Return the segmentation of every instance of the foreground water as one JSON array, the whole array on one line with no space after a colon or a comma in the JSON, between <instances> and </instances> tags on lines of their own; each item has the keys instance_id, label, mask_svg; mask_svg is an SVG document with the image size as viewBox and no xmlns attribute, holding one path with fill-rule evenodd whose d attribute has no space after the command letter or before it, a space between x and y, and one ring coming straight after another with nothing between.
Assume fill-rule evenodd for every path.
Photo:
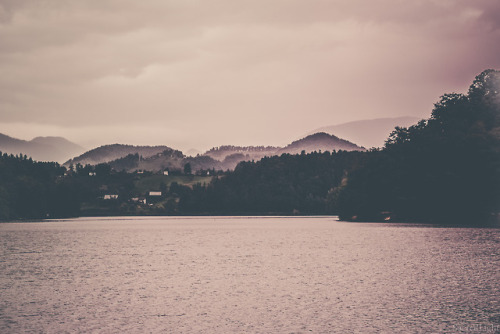
<instances>
[{"instance_id":1,"label":"foreground water","mask_svg":"<svg viewBox=\"0 0 500 334\"><path fill-rule=\"evenodd\" d=\"M150 332L259 333L396 332L500 332L500 229L442 228L397 224L357 224L337 222L332 218L220 218L92 218L32 223L0 223L0 333L36 332L51 333L68 332L143 333Z\"/></svg>"}]
</instances>

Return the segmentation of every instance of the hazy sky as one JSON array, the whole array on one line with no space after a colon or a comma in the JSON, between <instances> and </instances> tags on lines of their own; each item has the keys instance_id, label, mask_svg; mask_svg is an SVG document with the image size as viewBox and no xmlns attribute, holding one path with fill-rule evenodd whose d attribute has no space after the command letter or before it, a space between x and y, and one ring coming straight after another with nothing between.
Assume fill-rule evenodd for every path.
<instances>
[{"instance_id":1,"label":"hazy sky","mask_svg":"<svg viewBox=\"0 0 500 334\"><path fill-rule=\"evenodd\" d=\"M500 1L495 0L216 0L0 0L0 132L26 140L39 135L60 135L88 147L116 142L134 144L163 144L184 150L191 148L205 149L222 144L283 145L318 127L362 119L404 116L428 117L435 101L445 92L465 92L475 75L487 68L500 68Z\"/></svg>"}]
</instances>

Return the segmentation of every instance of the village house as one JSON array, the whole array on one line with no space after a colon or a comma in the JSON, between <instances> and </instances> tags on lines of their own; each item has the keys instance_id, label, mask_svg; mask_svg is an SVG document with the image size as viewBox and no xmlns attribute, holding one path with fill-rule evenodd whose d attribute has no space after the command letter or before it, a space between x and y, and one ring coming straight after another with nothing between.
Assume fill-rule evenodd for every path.
<instances>
[{"instance_id":1,"label":"village house","mask_svg":"<svg viewBox=\"0 0 500 334\"><path fill-rule=\"evenodd\" d=\"M147 202L146 198L142 197L134 197L129 200L132 202L146 204L147 204Z\"/></svg>"},{"instance_id":2,"label":"village house","mask_svg":"<svg viewBox=\"0 0 500 334\"><path fill-rule=\"evenodd\" d=\"M149 205L152 205L161 201L162 197L162 192L160 191L149 191L146 197L147 197L148 200L147 201Z\"/></svg>"},{"instance_id":3,"label":"village house","mask_svg":"<svg viewBox=\"0 0 500 334\"><path fill-rule=\"evenodd\" d=\"M103 199L105 200L118 199L118 195L116 194L107 194L105 195L104 195Z\"/></svg>"}]
</instances>

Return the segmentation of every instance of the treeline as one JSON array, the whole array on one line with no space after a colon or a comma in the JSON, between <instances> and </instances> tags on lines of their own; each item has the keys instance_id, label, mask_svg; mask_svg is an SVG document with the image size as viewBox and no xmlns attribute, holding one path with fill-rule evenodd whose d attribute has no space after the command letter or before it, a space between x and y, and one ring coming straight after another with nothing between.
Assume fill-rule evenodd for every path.
<instances>
[{"instance_id":1,"label":"treeline","mask_svg":"<svg viewBox=\"0 0 500 334\"><path fill-rule=\"evenodd\" d=\"M24 155L17 156L0 153L0 220L23 218L27 219L34 218L42 218L50 214L57 216L66 216L70 210L72 215L78 202L73 200L74 194L65 184L59 182L64 174L65 169L56 163L40 162L36 162Z\"/></svg>"},{"instance_id":2,"label":"treeline","mask_svg":"<svg viewBox=\"0 0 500 334\"><path fill-rule=\"evenodd\" d=\"M0 220L55 218L75 217L85 213L85 206L89 204L102 206L101 213L105 214L111 210L117 214L121 213L119 209L115 209L116 203L112 205L99 205L103 202L98 200L104 192L119 193L126 197L133 192L133 174L114 172L108 164L100 164L96 166L83 166L79 164L69 170L55 162L36 162L24 155L2 154L0 151Z\"/></svg>"}]
</instances>

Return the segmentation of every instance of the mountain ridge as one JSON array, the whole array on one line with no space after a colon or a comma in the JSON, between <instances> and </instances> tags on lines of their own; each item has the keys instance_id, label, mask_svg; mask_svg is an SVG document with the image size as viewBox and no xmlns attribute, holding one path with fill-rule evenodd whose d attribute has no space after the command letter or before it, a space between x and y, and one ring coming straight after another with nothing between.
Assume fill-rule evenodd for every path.
<instances>
[{"instance_id":1,"label":"mountain ridge","mask_svg":"<svg viewBox=\"0 0 500 334\"><path fill-rule=\"evenodd\" d=\"M29 141L16 138L0 133L0 152L11 154L24 154L35 160L42 161L54 161L62 163L69 158L86 150L81 146L70 141L65 138L52 136L44 137L40 136L36 137Z\"/></svg>"},{"instance_id":2,"label":"mountain ridge","mask_svg":"<svg viewBox=\"0 0 500 334\"><path fill-rule=\"evenodd\" d=\"M144 158L148 158L167 150L173 150L169 147L164 145L150 146L140 146L121 144L110 144L108 145L103 145L86 152L65 162L64 165L68 166L72 164L80 164L84 165L89 164L93 165L101 163L107 163L125 157L130 154L138 154Z\"/></svg>"},{"instance_id":3,"label":"mountain ridge","mask_svg":"<svg viewBox=\"0 0 500 334\"><path fill-rule=\"evenodd\" d=\"M138 146L117 144L100 146L66 162L65 166L80 164L88 164L109 163L114 170L125 170L130 172L140 170L156 171L171 170L182 170L185 164L189 163L193 171L212 170L233 170L239 162L252 160L256 161L266 157L284 154L297 154L303 151L309 153L314 151L355 150L364 151L364 148L348 141L326 133L317 133L297 140L284 147L266 146L244 146L224 145L211 148L204 153L194 156L186 156L182 152L166 146Z\"/></svg>"}]
</instances>

